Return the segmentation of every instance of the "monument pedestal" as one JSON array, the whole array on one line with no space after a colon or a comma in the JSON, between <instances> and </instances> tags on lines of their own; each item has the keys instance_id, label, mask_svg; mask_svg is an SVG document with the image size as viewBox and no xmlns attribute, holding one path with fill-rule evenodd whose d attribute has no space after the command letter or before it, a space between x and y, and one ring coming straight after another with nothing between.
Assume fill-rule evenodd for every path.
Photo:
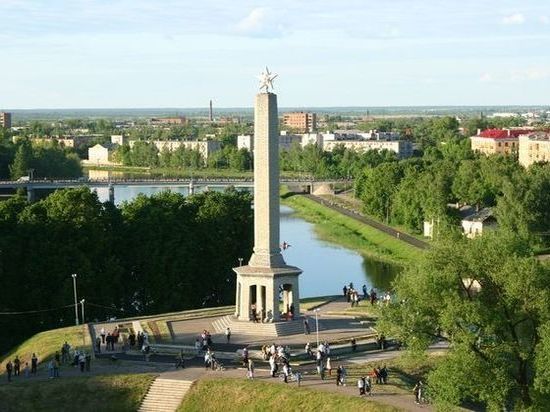
<instances>
[{"instance_id":1,"label":"monument pedestal","mask_svg":"<svg viewBox=\"0 0 550 412\"><path fill-rule=\"evenodd\" d=\"M261 323L270 323L288 319L290 311L296 316L300 315L298 277L302 272L299 268L287 265L280 267L256 267L247 265L232 269L237 273L236 306L235 315L238 320L251 321L255 318ZM280 308L280 297L281 293L283 305L282 314Z\"/></svg>"}]
</instances>

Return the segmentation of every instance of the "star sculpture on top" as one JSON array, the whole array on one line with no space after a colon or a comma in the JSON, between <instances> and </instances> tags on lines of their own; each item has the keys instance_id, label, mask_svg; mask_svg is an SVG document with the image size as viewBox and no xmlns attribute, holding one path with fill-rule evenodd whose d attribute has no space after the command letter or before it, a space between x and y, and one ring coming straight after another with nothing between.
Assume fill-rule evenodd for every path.
<instances>
[{"instance_id":1,"label":"star sculpture on top","mask_svg":"<svg viewBox=\"0 0 550 412\"><path fill-rule=\"evenodd\" d=\"M259 89L261 91L265 89L265 92L268 93L270 88L274 90L273 81L277 76L278 78L278 74L275 74L269 71L268 67L266 65L265 71L263 72L258 76L260 83Z\"/></svg>"}]
</instances>

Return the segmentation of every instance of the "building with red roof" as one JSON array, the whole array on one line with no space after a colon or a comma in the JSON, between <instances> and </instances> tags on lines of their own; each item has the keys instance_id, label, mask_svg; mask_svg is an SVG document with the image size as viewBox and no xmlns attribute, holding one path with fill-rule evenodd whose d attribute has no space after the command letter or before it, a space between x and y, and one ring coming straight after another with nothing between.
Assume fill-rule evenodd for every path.
<instances>
[{"instance_id":1,"label":"building with red roof","mask_svg":"<svg viewBox=\"0 0 550 412\"><path fill-rule=\"evenodd\" d=\"M511 155L517 155L519 148L519 136L531 132L533 129L487 129L482 131L478 129L478 133L474 136L470 136L471 144L471 150L488 155L494 154Z\"/></svg>"}]
</instances>

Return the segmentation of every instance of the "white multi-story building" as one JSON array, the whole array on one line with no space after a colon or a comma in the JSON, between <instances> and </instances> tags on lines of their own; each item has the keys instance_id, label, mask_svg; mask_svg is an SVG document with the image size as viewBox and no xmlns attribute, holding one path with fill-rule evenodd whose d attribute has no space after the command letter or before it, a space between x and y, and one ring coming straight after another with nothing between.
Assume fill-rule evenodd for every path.
<instances>
[{"instance_id":1,"label":"white multi-story building","mask_svg":"<svg viewBox=\"0 0 550 412\"><path fill-rule=\"evenodd\" d=\"M412 156L413 151L412 142L401 140L388 141L384 140L332 140L330 141L325 141L323 145L323 150L327 151L331 151L340 146L359 152L364 152L372 150L379 150L377 151L386 150L395 152L399 158L406 158Z\"/></svg>"}]
</instances>

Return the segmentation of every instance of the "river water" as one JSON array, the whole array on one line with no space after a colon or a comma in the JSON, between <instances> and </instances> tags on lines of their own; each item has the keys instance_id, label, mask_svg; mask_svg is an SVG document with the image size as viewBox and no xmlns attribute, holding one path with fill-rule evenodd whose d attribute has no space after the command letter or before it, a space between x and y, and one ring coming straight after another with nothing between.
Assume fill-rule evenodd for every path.
<instances>
[{"instance_id":1,"label":"river water","mask_svg":"<svg viewBox=\"0 0 550 412\"><path fill-rule=\"evenodd\" d=\"M369 289L373 287L380 293L390 288L391 283L400 269L395 266L374 260L363 256L352 250L347 249L336 244L322 240L317 235L313 225L296 216L290 207L282 205L280 219L281 242L285 241L292 246L282 252L286 263L300 268L304 271L300 278L300 291L301 297L309 297L340 294L343 286L353 282L354 286L360 290L363 284ZM188 191L187 187L176 186L172 187L157 187L149 185L139 186L117 186L115 188L115 203L119 204L125 201L131 200L140 193L150 195L166 190L170 190L187 195ZM108 189L104 187L95 188L101 201L108 201ZM197 187L197 191L202 190Z\"/></svg>"}]
</instances>

